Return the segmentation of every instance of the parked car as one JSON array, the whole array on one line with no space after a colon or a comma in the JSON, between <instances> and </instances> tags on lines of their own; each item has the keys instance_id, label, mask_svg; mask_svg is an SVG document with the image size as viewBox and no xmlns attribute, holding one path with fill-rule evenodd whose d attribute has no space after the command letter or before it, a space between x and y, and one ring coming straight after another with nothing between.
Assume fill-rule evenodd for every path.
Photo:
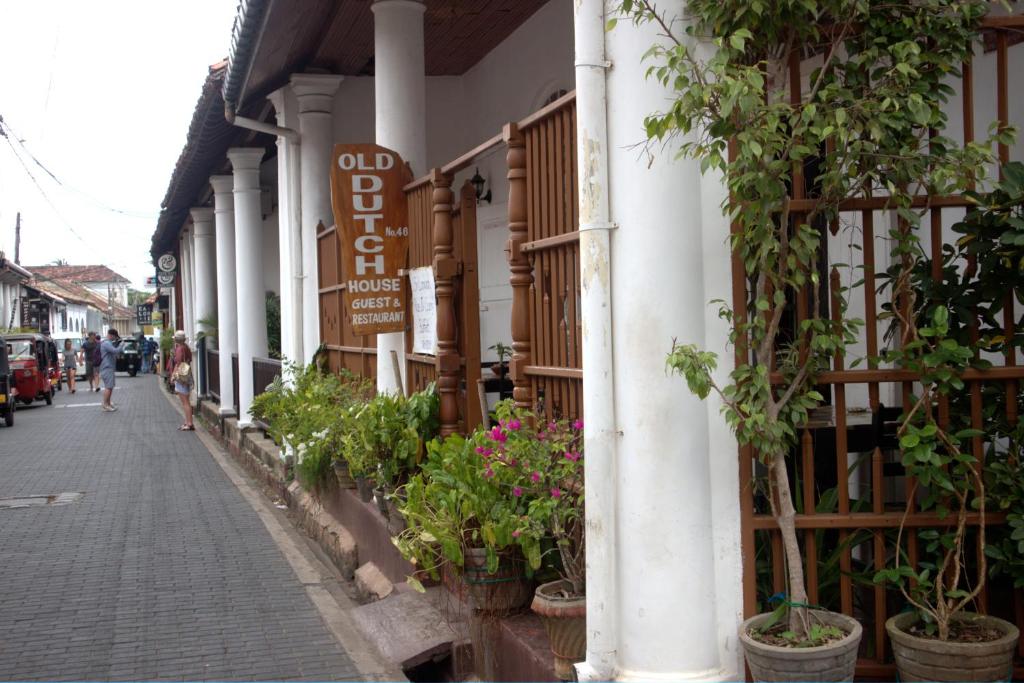
<instances>
[{"instance_id":1,"label":"parked car","mask_svg":"<svg viewBox=\"0 0 1024 683\"><path fill-rule=\"evenodd\" d=\"M132 338L122 338L120 345L121 353L117 356L116 363L116 371L121 372L126 372L132 377L136 376L141 366L141 350L136 339Z\"/></svg>"},{"instance_id":2,"label":"parked car","mask_svg":"<svg viewBox=\"0 0 1024 683\"><path fill-rule=\"evenodd\" d=\"M17 392L17 400L28 405L36 400L44 400L50 406L57 388L51 383L50 376L52 368L56 363L55 352L51 363L50 340L42 334L22 333L5 336L5 345Z\"/></svg>"},{"instance_id":3,"label":"parked car","mask_svg":"<svg viewBox=\"0 0 1024 683\"><path fill-rule=\"evenodd\" d=\"M13 375L8 358L8 351L4 338L0 337L0 417L3 417L4 423L8 428L14 425L15 400L16 392L15 392Z\"/></svg>"}]
</instances>

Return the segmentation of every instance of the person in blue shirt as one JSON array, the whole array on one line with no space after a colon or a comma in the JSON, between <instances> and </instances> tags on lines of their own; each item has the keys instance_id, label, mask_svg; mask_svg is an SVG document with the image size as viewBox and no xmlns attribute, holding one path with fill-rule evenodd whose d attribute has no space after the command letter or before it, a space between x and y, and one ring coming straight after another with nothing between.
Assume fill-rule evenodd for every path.
<instances>
[{"instance_id":1,"label":"person in blue shirt","mask_svg":"<svg viewBox=\"0 0 1024 683\"><path fill-rule=\"evenodd\" d=\"M116 329L110 328L107 333L107 337L100 345L102 360L99 370L100 378L102 382L104 391L101 409L105 412L113 412L117 410L112 403L112 394L115 384L116 362L117 357L121 352L121 340Z\"/></svg>"},{"instance_id":2,"label":"person in blue shirt","mask_svg":"<svg viewBox=\"0 0 1024 683\"><path fill-rule=\"evenodd\" d=\"M142 366L141 371L143 374L147 374L151 372L151 368L153 357L155 350L155 341L151 338L145 338L140 345L140 351L142 355Z\"/></svg>"}]
</instances>

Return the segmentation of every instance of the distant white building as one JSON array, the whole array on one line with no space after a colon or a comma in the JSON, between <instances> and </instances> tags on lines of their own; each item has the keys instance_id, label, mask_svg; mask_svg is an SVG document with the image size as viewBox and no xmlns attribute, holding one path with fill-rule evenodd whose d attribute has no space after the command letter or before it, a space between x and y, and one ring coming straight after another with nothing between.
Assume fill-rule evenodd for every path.
<instances>
[{"instance_id":1,"label":"distant white building","mask_svg":"<svg viewBox=\"0 0 1024 683\"><path fill-rule=\"evenodd\" d=\"M128 306L128 293L130 280L103 265L62 265L58 266L34 266L27 269L42 279L79 284L100 296L105 300L112 296L114 302L123 306Z\"/></svg>"},{"instance_id":2,"label":"distant white building","mask_svg":"<svg viewBox=\"0 0 1024 683\"><path fill-rule=\"evenodd\" d=\"M31 273L7 258L4 254L0 251L0 329L14 329L21 326L21 302L24 295L24 284L31 279Z\"/></svg>"}]
</instances>

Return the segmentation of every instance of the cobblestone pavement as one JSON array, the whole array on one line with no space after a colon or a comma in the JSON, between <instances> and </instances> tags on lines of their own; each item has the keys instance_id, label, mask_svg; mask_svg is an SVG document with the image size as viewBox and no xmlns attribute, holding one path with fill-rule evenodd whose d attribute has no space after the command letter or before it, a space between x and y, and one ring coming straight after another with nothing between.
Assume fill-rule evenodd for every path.
<instances>
[{"instance_id":1,"label":"cobblestone pavement","mask_svg":"<svg viewBox=\"0 0 1024 683\"><path fill-rule=\"evenodd\" d=\"M54 406L18 409L14 428L0 428L0 499L82 491L82 499L65 505L41 504L18 508L0 506L0 679L98 680L103 679L231 679L254 680L358 678L354 663L330 632L266 527L193 433L176 432L181 420L163 394L156 377L118 377L114 398L118 413L101 413L98 393L58 393Z\"/></svg>"}]
</instances>

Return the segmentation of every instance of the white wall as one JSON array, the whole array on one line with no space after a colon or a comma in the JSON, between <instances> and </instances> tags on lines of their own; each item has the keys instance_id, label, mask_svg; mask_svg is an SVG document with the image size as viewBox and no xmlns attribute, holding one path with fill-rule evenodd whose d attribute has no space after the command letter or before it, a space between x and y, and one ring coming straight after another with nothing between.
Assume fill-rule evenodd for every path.
<instances>
[{"instance_id":1,"label":"white wall","mask_svg":"<svg viewBox=\"0 0 1024 683\"><path fill-rule=\"evenodd\" d=\"M278 233L279 225L277 171L277 161L276 156L266 160L261 164L260 173L260 182L263 193L261 199L263 206L264 216L262 226L262 262L264 277L264 290L280 294L280 275L281 271L279 238Z\"/></svg>"},{"instance_id":2,"label":"white wall","mask_svg":"<svg viewBox=\"0 0 1024 683\"><path fill-rule=\"evenodd\" d=\"M108 297L108 292L112 289L116 300L123 306L128 306L128 284L117 282L94 282L92 283L80 283L85 287L99 294L105 299Z\"/></svg>"}]
</instances>

